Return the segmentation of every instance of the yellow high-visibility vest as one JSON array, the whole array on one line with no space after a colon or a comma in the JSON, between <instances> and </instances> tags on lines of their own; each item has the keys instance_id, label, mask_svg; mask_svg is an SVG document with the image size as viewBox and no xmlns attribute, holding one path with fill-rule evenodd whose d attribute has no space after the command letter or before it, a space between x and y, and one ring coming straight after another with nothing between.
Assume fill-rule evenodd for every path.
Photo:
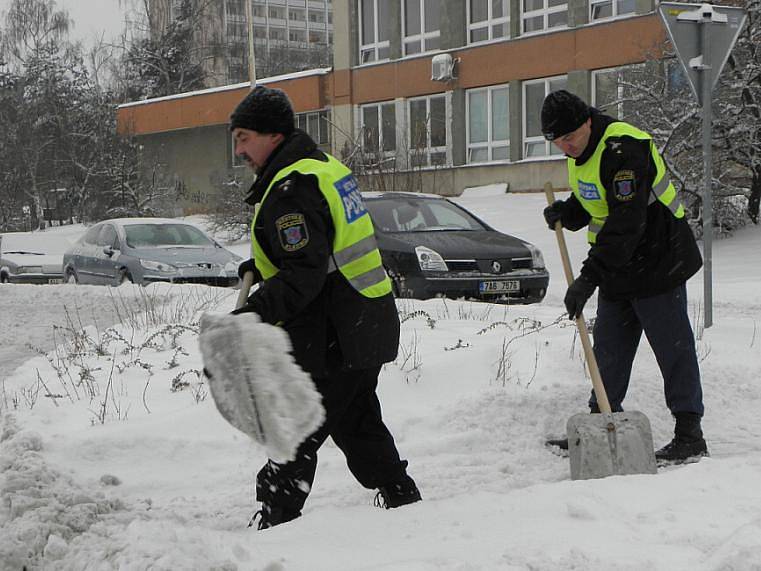
<instances>
[{"instance_id":1,"label":"yellow high-visibility vest","mask_svg":"<svg viewBox=\"0 0 761 571\"><path fill-rule=\"evenodd\" d=\"M335 231L328 272L339 270L356 291L369 298L381 297L392 291L390 280L382 264L381 255L376 243L373 224L362 199L357 182L350 169L333 157L326 154L328 160L302 159L278 171L267 188L261 202L265 202L272 188L293 172L316 176L320 190L328 203ZM257 268L265 281L280 271L268 258L256 239L254 228L260 209L256 208L251 225L252 254Z\"/></svg>"},{"instance_id":2,"label":"yellow high-visibility vest","mask_svg":"<svg viewBox=\"0 0 761 571\"><path fill-rule=\"evenodd\" d=\"M568 157L568 166L569 184L574 194L586 211L592 216L588 226L587 239L590 244L594 243L608 216L609 212L605 189L600 178L600 166L607 139L612 137L629 136L636 139L649 141L652 157L657 170L649 200L649 205L658 200L668 208L676 218L682 218L684 214L684 207L667 173L664 161L653 143L650 135L625 122L614 122L607 127L592 156L582 166L577 166L574 158Z\"/></svg>"}]
</instances>

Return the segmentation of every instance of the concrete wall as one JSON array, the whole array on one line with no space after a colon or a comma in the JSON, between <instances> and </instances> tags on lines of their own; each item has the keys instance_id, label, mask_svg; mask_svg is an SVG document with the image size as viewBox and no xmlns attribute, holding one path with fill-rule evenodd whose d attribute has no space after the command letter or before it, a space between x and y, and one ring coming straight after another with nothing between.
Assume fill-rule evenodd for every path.
<instances>
[{"instance_id":1,"label":"concrete wall","mask_svg":"<svg viewBox=\"0 0 761 571\"><path fill-rule=\"evenodd\" d=\"M165 167L162 174L169 176L161 181L161 185L177 185L179 190L178 211L201 210L210 205L210 198L212 194L219 191L219 181L226 180L228 173L232 173L232 150L230 134L226 125L172 131L137 137L138 142L142 145L146 164L153 164L157 162ZM252 172L246 167L236 167L235 173L249 183L253 181ZM180 177L174 178L172 173L181 173Z\"/></svg>"},{"instance_id":2,"label":"concrete wall","mask_svg":"<svg viewBox=\"0 0 761 571\"><path fill-rule=\"evenodd\" d=\"M396 191L421 192L451 196L459 196L467 188L477 187L495 184L505 184L510 192L541 192L545 182L550 182L555 189L568 189L566 162L564 158L558 158L510 164L483 164L458 167L446 167L359 177L361 189L365 191Z\"/></svg>"}]
</instances>

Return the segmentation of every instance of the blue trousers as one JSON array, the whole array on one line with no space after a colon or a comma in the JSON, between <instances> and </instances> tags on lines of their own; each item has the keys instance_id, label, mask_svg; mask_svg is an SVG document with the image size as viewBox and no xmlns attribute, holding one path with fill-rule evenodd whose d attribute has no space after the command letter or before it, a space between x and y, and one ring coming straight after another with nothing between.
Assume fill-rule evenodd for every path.
<instances>
[{"instance_id":1,"label":"blue trousers","mask_svg":"<svg viewBox=\"0 0 761 571\"><path fill-rule=\"evenodd\" d=\"M686 287L684 283L671 291L647 298L618 301L612 301L599 294L597 314L593 332L595 355L612 410L620 412L629 385L632 365L643 330L654 353L663 378L666 403L672 413L687 412L703 415L702 390L693 330L688 319ZM591 408L597 408L596 398L593 392L589 402Z\"/></svg>"}]
</instances>

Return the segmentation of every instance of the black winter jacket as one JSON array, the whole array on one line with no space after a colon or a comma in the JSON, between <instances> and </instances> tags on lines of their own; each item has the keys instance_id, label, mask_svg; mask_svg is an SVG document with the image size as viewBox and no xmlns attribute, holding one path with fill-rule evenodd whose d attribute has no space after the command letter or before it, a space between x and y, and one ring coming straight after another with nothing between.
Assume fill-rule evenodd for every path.
<instances>
[{"instance_id":1,"label":"black winter jacket","mask_svg":"<svg viewBox=\"0 0 761 571\"><path fill-rule=\"evenodd\" d=\"M657 171L650 152L650 142L624 137L609 138L601 159L600 178L606 192L609 214L582 267L581 274L599 286L602 295L612 300L650 297L670 290L682 284L702 267L702 258L691 230L685 218L677 219L659 200L647 205ZM591 217L573 194L563 204L561 222L566 229L577 230L587 225ZM616 120L592 108L592 133L585 152L575 160L579 166L589 160L609 124ZM627 193L625 197L617 195L614 178L620 173L634 176L634 197Z\"/></svg>"},{"instance_id":2,"label":"black winter jacket","mask_svg":"<svg viewBox=\"0 0 761 571\"><path fill-rule=\"evenodd\" d=\"M357 292L339 271L327 272L335 232L328 204L319 188L316 176L293 173L274 186L261 205L254 230L258 242L270 260L280 270L276 275L262 283L249 298L247 309L255 311L265 322L282 325L291 338L294 358L304 370L318 377L325 376L328 368L357 369L370 368L394 360L398 350L400 325L393 294L370 300ZM303 158L327 159L307 134L297 129L271 155L245 200L252 205L260 202L273 177L283 168ZM289 241L284 229L278 227L278 221L290 214L289 220L303 220L297 249Z\"/></svg>"}]
</instances>

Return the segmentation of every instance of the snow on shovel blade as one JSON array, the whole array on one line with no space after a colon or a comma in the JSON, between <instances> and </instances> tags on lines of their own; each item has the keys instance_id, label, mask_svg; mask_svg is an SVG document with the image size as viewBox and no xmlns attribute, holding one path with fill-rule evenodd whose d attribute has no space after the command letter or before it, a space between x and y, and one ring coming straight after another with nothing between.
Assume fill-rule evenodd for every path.
<instances>
[{"instance_id":1,"label":"snow on shovel blade","mask_svg":"<svg viewBox=\"0 0 761 571\"><path fill-rule=\"evenodd\" d=\"M199 342L204 366L208 374L209 389L217 409L230 424L265 447L269 457L276 462L286 462L294 459L298 446L323 423L325 415L320 396L311 378L292 360L290 339L282 328L263 323L255 313L217 315L205 313L201 316Z\"/></svg>"},{"instance_id":2,"label":"snow on shovel blade","mask_svg":"<svg viewBox=\"0 0 761 571\"><path fill-rule=\"evenodd\" d=\"M602 478L613 475L642 474L655 474L657 470L650 424L644 413L634 411L592 414L580 413L573 416L568 420L567 429L572 480Z\"/></svg>"}]
</instances>

